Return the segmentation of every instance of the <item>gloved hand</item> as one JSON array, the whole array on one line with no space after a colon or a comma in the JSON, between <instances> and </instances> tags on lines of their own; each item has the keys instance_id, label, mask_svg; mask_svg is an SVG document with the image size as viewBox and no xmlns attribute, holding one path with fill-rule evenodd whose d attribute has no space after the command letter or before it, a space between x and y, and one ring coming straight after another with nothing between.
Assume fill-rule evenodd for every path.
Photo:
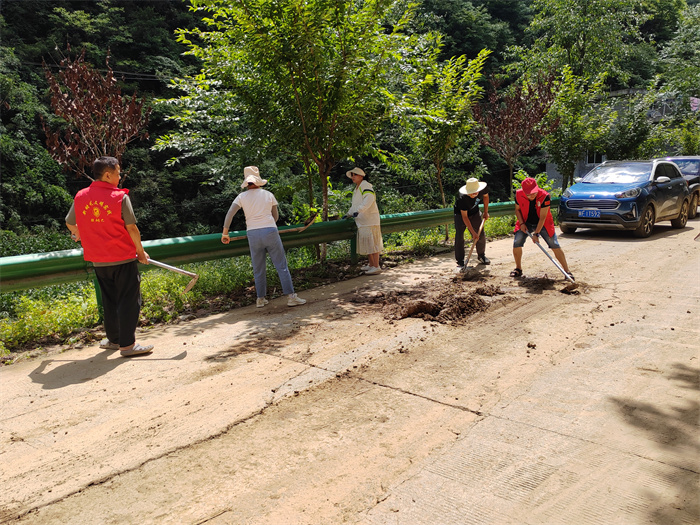
<instances>
[{"instance_id":1,"label":"gloved hand","mask_svg":"<svg viewBox=\"0 0 700 525\"><path fill-rule=\"evenodd\" d=\"M344 219L356 218L358 216L358 212L354 212L353 214L346 214L344 217Z\"/></svg>"}]
</instances>

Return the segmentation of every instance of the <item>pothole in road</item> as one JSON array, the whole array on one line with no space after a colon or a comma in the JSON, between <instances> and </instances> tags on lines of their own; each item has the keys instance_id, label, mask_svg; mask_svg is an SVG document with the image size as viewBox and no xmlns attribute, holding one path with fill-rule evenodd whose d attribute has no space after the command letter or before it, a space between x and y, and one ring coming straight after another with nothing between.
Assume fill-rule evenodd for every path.
<instances>
[{"instance_id":1,"label":"pothole in road","mask_svg":"<svg viewBox=\"0 0 700 525\"><path fill-rule=\"evenodd\" d=\"M384 292L373 290L361 292L351 299L354 303L374 304L381 307L385 318L389 320L396 320L410 317L443 323L459 324L464 321L470 316L487 309L498 296L508 297L508 294L496 285L473 283L462 281L450 281L440 282L432 282L428 290L425 284L418 285L406 290Z\"/></svg>"}]
</instances>

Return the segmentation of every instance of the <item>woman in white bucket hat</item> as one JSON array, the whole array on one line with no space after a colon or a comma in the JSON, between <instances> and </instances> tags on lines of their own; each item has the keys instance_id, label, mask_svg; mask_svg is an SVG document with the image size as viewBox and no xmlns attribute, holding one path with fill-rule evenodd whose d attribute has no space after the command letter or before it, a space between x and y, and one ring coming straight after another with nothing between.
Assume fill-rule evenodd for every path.
<instances>
[{"instance_id":1,"label":"woman in white bucket hat","mask_svg":"<svg viewBox=\"0 0 700 525\"><path fill-rule=\"evenodd\" d=\"M382 272L379 263L380 254L383 250L383 243L380 224L380 216L376 201L376 196L372 185L366 180L366 173L360 168L356 167L346 172L347 177L356 185L353 191L351 207L346 216L355 218L357 229L357 253L368 256L368 265L361 268L368 276Z\"/></svg>"},{"instance_id":2,"label":"woman in white bucket hat","mask_svg":"<svg viewBox=\"0 0 700 525\"><path fill-rule=\"evenodd\" d=\"M465 249L465 241L464 237L465 231L469 230L471 237L476 244L477 256L480 264L490 264L490 260L486 257L485 252L486 237L484 233L478 234L482 222L489 218L488 210L489 198L487 184L472 177L467 180L465 185L460 188L457 195L454 208L455 240L455 256L457 264L460 268L464 267ZM480 203L484 206L483 219L479 207Z\"/></svg>"},{"instance_id":3,"label":"woman in white bucket hat","mask_svg":"<svg viewBox=\"0 0 700 525\"><path fill-rule=\"evenodd\" d=\"M258 168L254 166L244 167L244 180L240 187L247 190L238 195L231 205L225 218L221 242L229 245L230 239L228 232L234 215L242 208L244 212L246 223L246 231L250 250L257 296L256 306L261 309L269 302L266 298L267 287L266 274L266 252L268 253L277 271L284 292L288 297L287 303L289 307L305 304L306 300L299 298L294 291L291 275L288 268L285 252L276 223L279 218L278 209L278 203L272 193L261 188L269 181L260 177Z\"/></svg>"}]
</instances>

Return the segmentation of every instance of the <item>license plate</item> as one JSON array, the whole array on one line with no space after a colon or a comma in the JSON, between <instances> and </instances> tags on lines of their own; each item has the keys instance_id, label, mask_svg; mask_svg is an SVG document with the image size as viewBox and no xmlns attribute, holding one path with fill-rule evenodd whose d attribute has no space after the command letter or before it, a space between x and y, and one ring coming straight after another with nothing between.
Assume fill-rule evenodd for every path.
<instances>
[{"instance_id":1,"label":"license plate","mask_svg":"<svg viewBox=\"0 0 700 525\"><path fill-rule=\"evenodd\" d=\"M578 211L578 217L593 218L600 218L602 213L598 210L580 210L582 211Z\"/></svg>"}]
</instances>

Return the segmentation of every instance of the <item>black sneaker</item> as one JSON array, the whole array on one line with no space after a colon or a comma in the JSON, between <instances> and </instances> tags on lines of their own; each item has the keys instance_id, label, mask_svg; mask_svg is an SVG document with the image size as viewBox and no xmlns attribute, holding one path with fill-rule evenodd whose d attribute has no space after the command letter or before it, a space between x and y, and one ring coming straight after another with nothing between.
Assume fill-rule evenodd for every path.
<instances>
[{"instance_id":1,"label":"black sneaker","mask_svg":"<svg viewBox=\"0 0 700 525\"><path fill-rule=\"evenodd\" d=\"M486 265L488 265L490 264L490 260L484 255L479 255L477 261L478 259L479 263Z\"/></svg>"}]
</instances>

